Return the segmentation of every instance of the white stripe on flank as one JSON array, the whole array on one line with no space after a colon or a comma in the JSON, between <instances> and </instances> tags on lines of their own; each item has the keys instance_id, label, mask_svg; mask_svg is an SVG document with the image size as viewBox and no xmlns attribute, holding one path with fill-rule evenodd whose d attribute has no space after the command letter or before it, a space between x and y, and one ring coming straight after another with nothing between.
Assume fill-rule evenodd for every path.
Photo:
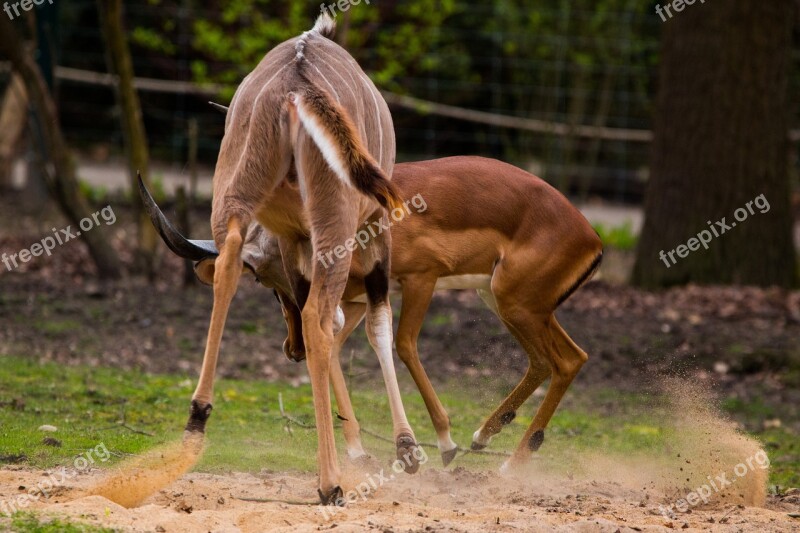
<instances>
[{"instance_id":1,"label":"white stripe on flank","mask_svg":"<svg viewBox=\"0 0 800 533\"><path fill-rule=\"evenodd\" d=\"M317 66L310 62L311 61L306 60L306 62L314 68L323 79L333 92L335 97L336 97L337 101L341 103L341 100L338 93L335 88L324 75Z\"/></svg>"},{"instance_id":2,"label":"white stripe on flank","mask_svg":"<svg viewBox=\"0 0 800 533\"><path fill-rule=\"evenodd\" d=\"M327 68L335 73L342 81L345 87L349 89L353 96L354 100L357 104L362 101L356 95L354 89L349 85L345 79L338 70L334 68L329 64L320 56L318 58Z\"/></svg>"},{"instance_id":3,"label":"white stripe on flank","mask_svg":"<svg viewBox=\"0 0 800 533\"><path fill-rule=\"evenodd\" d=\"M369 80L363 72L360 74L365 78L365 82L371 93L376 107L376 114L378 121L379 143L379 158L378 162L380 166L382 166L383 158L383 134L381 116L381 110L377 99L375 94L375 90L370 80Z\"/></svg>"},{"instance_id":4,"label":"white stripe on flank","mask_svg":"<svg viewBox=\"0 0 800 533\"><path fill-rule=\"evenodd\" d=\"M341 152L334 142L330 135L325 129L316 116L308 111L302 95L295 94L295 103L299 119L307 132L312 138L328 164L334 172L345 185L352 187L348 171L343 159Z\"/></svg>"},{"instance_id":5,"label":"white stripe on flank","mask_svg":"<svg viewBox=\"0 0 800 533\"><path fill-rule=\"evenodd\" d=\"M259 94L254 102L256 102L261 95L264 91L280 73L287 68L290 64L286 64L277 71L265 84L259 91ZM250 84L253 80L249 78L253 75L251 74L244 79L242 83L237 90L237 93L244 91L245 83ZM237 107L239 99L235 99L233 103L229 112L231 114L231 118L233 119L233 115Z\"/></svg>"}]
</instances>

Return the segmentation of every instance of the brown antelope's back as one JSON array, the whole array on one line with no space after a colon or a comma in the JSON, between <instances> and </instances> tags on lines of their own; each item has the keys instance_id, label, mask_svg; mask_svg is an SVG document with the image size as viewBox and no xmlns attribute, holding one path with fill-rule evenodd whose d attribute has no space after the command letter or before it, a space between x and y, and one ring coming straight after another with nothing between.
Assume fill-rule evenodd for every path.
<instances>
[{"instance_id":1,"label":"brown antelope's back","mask_svg":"<svg viewBox=\"0 0 800 533\"><path fill-rule=\"evenodd\" d=\"M429 207L422 213L415 212L393 226L392 278L401 278L418 273L435 273L440 277L474 274L491 274L499 261L507 262L509 267L528 272L529 277L552 272L553 282L564 295L583 276L601 252L602 244L596 233L580 212L560 193L541 179L516 167L496 160L478 157L452 157L437 160L398 164L392 178L406 200L419 193ZM575 270L571 280L567 274Z\"/></svg>"}]
</instances>

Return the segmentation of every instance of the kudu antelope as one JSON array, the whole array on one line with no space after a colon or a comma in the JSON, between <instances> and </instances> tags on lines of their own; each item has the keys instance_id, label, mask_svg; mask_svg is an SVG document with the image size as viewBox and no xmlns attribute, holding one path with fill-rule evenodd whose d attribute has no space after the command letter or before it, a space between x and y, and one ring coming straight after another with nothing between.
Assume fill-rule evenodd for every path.
<instances>
[{"instance_id":1,"label":"kudu antelope","mask_svg":"<svg viewBox=\"0 0 800 533\"><path fill-rule=\"evenodd\" d=\"M514 418L519 407L549 375L552 381L543 401L511 461L522 461L542 444L545 429L563 395L587 357L557 323L554 310L596 271L602 257L602 243L584 217L557 191L531 174L499 161L475 157L458 157L396 165L392 181L406 199L418 195L423 198L428 208L403 220L392 227L391 274L403 295L397 338L398 354L411 373L427 407L438 436L439 446L445 466L453 459L458 446L451 440L448 416L421 365L416 344L434 289L475 289L525 349L529 357L529 368L519 384L473 435L472 448L479 449ZM242 257L262 285L276 289L290 331L283 350L291 360L301 361L305 355L299 310L294 304L275 241L260 225L251 225ZM364 316L365 276L355 262L342 301L346 323L333 342L331 377L350 455L363 454L357 421L350 402L338 358L343 343ZM187 240L172 228L147 194L144 199L152 216L156 217L163 238L177 254L197 261L196 272L201 280L209 284L214 268L215 255L207 242Z\"/></svg>"},{"instance_id":2,"label":"kudu antelope","mask_svg":"<svg viewBox=\"0 0 800 533\"><path fill-rule=\"evenodd\" d=\"M238 87L231 104L214 176L211 224L214 247L219 250L213 276L214 302L203 363L186 428L186 438L202 434L211 411L214 375L226 317L243 269L242 252L247 229L255 221L277 236L284 261L290 262L293 275L287 280L302 312L302 327L313 394L318 441L319 493L323 503L342 501L329 391L330 356L334 337L334 324L350 268L350 256L324 267L311 258L323 254L349 239L364 220L385 220L385 208L391 209L402 202L390 179L395 157L395 139L390 111L378 90L347 52L331 40L336 25L330 17L322 15L313 29L272 49ZM364 285L367 295L367 334L381 362L390 399L398 456L406 459L407 471L416 470L416 440L404 412L392 360L392 317L388 300L389 232L371 241L358 257L365 270ZM297 183L300 194L288 184Z\"/></svg>"}]
</instances>

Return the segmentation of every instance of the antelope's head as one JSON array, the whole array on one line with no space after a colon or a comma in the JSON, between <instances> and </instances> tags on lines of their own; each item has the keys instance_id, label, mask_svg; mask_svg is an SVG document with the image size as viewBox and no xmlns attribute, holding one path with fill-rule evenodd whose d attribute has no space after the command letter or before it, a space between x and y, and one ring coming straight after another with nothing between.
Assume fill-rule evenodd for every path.
<instances>
[{"instance_id":1,"label":"antelope's head","mask_svg":"<svg viewBox=\"0 0 800 533\"><path fill-rule=\"evenodd\" d=\"M302 362L306 356L302 333L302 327L300 310L296 305L284 269L277 239L258 223L253 222L248 229L241 255L244 271L254 274L258 282L266 288L272 289L281 306L283 315L288 329L288 335L283 344L284 354L293 362ZM166 217L151 195L140 176L139 181L139 193L152 223L169 249L179 257L195 261L194 270L197 277L204 285L213 286L216 259L220 254L213 240L196 240L188 239L179 232Z\"/></svg>"}]
</instances>

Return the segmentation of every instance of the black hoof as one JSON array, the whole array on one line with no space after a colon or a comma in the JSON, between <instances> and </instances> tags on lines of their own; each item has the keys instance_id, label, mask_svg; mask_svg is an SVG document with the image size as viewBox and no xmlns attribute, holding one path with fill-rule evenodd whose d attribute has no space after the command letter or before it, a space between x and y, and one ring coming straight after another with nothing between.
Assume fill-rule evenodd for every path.
<instances>
[{"instance_id":1,"label":"black hoof","mask_svg":"<svg viewBox=\"0 0 800 533\"><path fill-rule=\"evenodd\" d=\"M454 448L454 449L447 451L441 453L442 462L444 467L447 467L453 460L455 458L459 448Z\"/></svg>"},{"instance_id":2,"label":"black hoof","mask_svg":"<svg viewBox=\"0 0 800 533\"><path fill-rule=\"evenodd\" d=\"M333 505L341 507L344 507L345 501L342 490L340 486L337 486L332 489L330 493L326 495L321 489L318 489L318 493L322 505Z\"/></svg>"},{"instance_id":3,"label":"black hoof","mask_svg":"<svg viewBox=\"0 0 800 533\"><path fill-rule=\"evenodd\" d=\"M417 451L418 447L413 437L407 434L405 434L398 437L397 442L397 459L402 462L404 471L409 474L415 474L419 469L420 464L418 457L419 452Z\"/></svg>"},{"instance_id":4,"label":"black hoof","mask_svg":"<svg viewBox=\"0 0 800 533\"><path fill-rule=\"evenodd\" d=\"M479 451L484 449L485 447L486 449L486 445L473 441L470 446L471 450L475 451Z\"/></svg>"},{"instance_id":5,"label":"black hoof","mask_svg":"<svg viewBox=\"0 0 800 533\"><path fill-rule=\"evenodd\" d=\"M190 417L184 430L190 433L204 433L205 426L207 421L210 416L212 409L212 405L208 404L202 407L196 400L192 400L191 405Z\"/></svg>"},{"instance_id":6,"label":"black hoof","mask_svg":"<svg viewBox=\"0 0 800 533\"><path fill-rule=\"evenodd\" d=\"M540 429L533 433L529 440L528 444L528 448L533 452L537 452L543 443L544 439L544 431Z\"/></svg>"}]
</instances>

